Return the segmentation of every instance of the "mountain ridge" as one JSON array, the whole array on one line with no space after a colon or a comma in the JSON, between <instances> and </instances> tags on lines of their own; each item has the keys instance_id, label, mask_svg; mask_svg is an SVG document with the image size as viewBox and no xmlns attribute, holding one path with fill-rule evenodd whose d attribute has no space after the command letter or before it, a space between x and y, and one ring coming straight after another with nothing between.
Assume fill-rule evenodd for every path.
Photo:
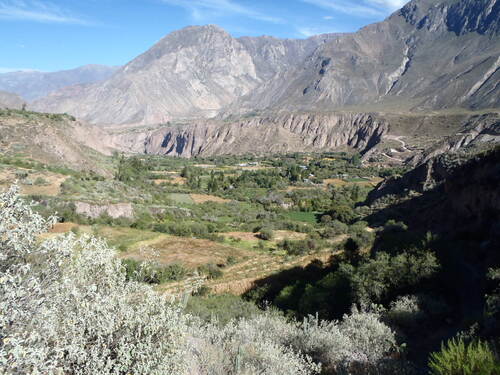
<instances>
[{"instance_id":1,"label":"mountain ridge","mask_svg":"<svg viewBox=\"0 0 500 375\"><path fill-rule=\"evenodd\" d=\"M413 0L384 21L366 26L355 33L325 34L305 39L281 39L267 36L235 38L216 25L189 26L166 35L152 47L125 65L110 78L102 82L63 89L35 102L33 109L52 112L67 112L95 124L157 124L179 119L222 118L264 110L278 112L300 110L307 111L341 109L345 107L400 100L402 109L410 111L452 108L478 109L500 107L500 95L500 0L483 0L480 5L470 0Z\"/></svg>"},{"instance_id":2,"label":"mountain ridge","mask_svg":"<svg viewBox=\"0 0 500 375\"><path fill-rule=\"evenodd\" d=\"M95 64L88 64L73 69L50 72L45 72L33 70L27 71L19 71L4 73L0 74L0 89L14 93L29 101L45 96L51 92L71 85L89 83L107 79L118 69L118 67Z\"/></svg>"}]
</instances>

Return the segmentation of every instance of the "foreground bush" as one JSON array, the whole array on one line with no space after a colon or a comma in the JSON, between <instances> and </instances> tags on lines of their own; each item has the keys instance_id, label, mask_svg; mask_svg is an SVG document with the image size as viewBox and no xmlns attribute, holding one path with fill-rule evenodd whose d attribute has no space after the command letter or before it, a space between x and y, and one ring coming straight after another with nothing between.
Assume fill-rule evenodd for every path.
<instances>
[{"instance_id":1,"label":"foreground bush","mask_svg":"<svg viewBox=\"0 0 500 375\"><path fill-rule=\"evenodd\" d=\"M496 359L494 354L486 342L477 341L466 344L463 339L451 339L446 344L442 344L441 351L431 354L429 365L432 375L496 375L500 373L500 362Z\"/></svg>"},{"instance_id":2,"label":"foreground bush","mask_svg":"<svg viewBox=\"0 0 500 375\"><path fill-rule=\"evenodd\" d=\"M186 367L183 358L187 330L186 319L176 307L144 285L126 282L121 263L102 241L85 236L76 239L73 234L48 240L39 244L36 237L51 225L51 220L46 221L21 202L15 188L0 196L0 335L2 339L0 349L0 363L4 374L152 374L183 373Z\"/></svg>"}]
</instances>

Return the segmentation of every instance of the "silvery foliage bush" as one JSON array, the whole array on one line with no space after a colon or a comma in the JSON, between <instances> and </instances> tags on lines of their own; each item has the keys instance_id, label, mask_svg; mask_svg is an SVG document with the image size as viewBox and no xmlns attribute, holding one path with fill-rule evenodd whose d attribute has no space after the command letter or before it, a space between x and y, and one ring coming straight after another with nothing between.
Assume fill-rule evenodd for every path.
<instances>
[{"instance_id":1,"label":"silvery foliage bush","mask_svg":"<svg viewBox=\"0 0 500 375\"><path fill-rule=\"evenodd\" d=\"M374 312L363 312L353 308L351 315L345 315L341 322L329 321L323 321L311 316L303 322L300 328L302 332L297 338L296 345L302 351L310 354L322 363L326 371L337 373L352 373L351 368L365 368L377 366L378 363L386 359L387 355L397 348L394 332L387 326L381 322L379 314Z\"/></svg>"},{"instance_id":2,"label":"silvery foliage bush","mask_svg":"<svg viewBox=\"0 0 500 375\"><path fill-rule=\"evenodd\" d=\"M421 309L419 299L417 296L411 295L407 295L398 298L392 302L388 311L384 314L386 319L392 324L402 327L411 328L416 326L420 320L424 317L424 313Z\"/></svg>"},{"instance_id":3,"label":"silvery foliage bush","mask_svg":"<svg viewBox=\"0 0 500 375\"><path fill-rule=\"evenodd\" d=\"M310 317L302 322L290 321L275 313L267 312L246 320L234 321L222 328L216 324L208 324L204 326L197 326L191 334L191 351L198 367L194 368L192 373L217 375L228 374L276 374L287 373L305 374L318 372L321 368L313 363L321 364L325 373L346 374L354 374L353 368L361 368L363 374L368 369L375 369L380 374L396 374L388 370L384 372L378 370L394 367L394 364L388 365L388 354L396 348L395 336L391 329L382 323L377 313L363 312L354 309L351 315L346 315L342 322L324 321L314 317Z\"/></svg>"},{"instance_id":4,"label":"silvery foliage bush","mask_svg":"<svg viewBox=\"0 0 500 375\"><path fill-rule=\"evenodd\" d=\"M233 320L223 327L216 323L200 324L192 327L191 338L191 353L194 360L191 370L192 374L208 375L259 374L265 375L284 374L312 374L319 373L320 365L314 363L310 357L302 354L291 344L299 331L297 324L289 323L284 319L268 312L249 319Z\"/></svg>"},{"instance_id":5,"label":"silvery foliage bush","mask_svg":"<svg viewBox=\"0 0 500 375\"><path fill-rule=\"evenodd\" d=\"M31 208L20 200L15 187L0 196L0 374L181 374L185 372L184 353L187 328L185 316L164 298L153 292L151 288L135 283L127 283L120 262L112 251L102 241L86 236L78 238L71 234L40 242L39 235L53 223L53 219L46 220L32 212Z\"/></svg>"}]
</instances>

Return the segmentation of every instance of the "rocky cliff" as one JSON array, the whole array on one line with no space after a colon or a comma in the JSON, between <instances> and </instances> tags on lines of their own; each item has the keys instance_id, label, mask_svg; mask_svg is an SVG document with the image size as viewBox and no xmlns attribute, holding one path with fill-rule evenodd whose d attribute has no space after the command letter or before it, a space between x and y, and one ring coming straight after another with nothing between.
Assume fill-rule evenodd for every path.
<instances>
[{"instance_id":1,"label":"rocky cliff","mask_svg":"<svg viewBox=\"0 0 500 375\"><path fill-rule=\"evenodd\" d=\"M119 134L114 136L114 141L129 151L140 153L159 154L187 157L202 155L283 152L289 152L333 150L345 146L364 152L376 145L388 130L388 123L373 114L339 113L320 114L304 113L294 113L292 114L261 116L240 120L223 122L219 121L200 121L189 125L164 127L153 131Z\"/></svg>"},{"instance_id":2,"label":"rocky cliff","mask_svg":"<svg viewBox=\"0 0 500 375\"><path fill-rule=\"evenodd\" d=\"M411 157L407 162L407 164L415 166L426 163L433 158L439 155L450 152L466 152L468 148L473 152L478 149L485 148L500 142L500 115L497 113L490 113L481 115L469 116L463 123L459 131L455 134L443 138L427 149L422 152Z\"/></svg>"}]
</instances>

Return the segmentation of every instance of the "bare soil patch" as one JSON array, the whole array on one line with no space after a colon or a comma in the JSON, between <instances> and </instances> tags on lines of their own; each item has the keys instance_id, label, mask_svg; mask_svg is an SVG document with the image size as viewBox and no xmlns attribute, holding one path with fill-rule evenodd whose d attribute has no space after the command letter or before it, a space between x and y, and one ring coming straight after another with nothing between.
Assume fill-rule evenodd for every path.
<instances>
[{"instance_id":1,"label":"bare soil patch","mask_svg":"<svg viewBox=\"0 0 500 375\"><path fill-rule=\"evenodd\" d=\"M204 239L199 239L169 236L162 236L159 240L148 241L148 245L157 251L159 257L155 259L162 264L180 263L189 268L195 268L208 263L221 264L226 264L228 256L232 256L238 258L247 257L250 252ZM141 243L137 243L132 250L123 255L123 257L139 260L148 259L148 254L141 252Z\"/></svg>"},{"instance_id":2,"label":"bare soil patch","mask_svg":"<svg viewBox=\"0 0 500 375\"><path fill-rule=\"evenodd\" d=\"M208 202L225 203L230 202L230 200L211 195L199 194L190 194L192 200L197 204Z\"/></svg>"},{"instance_id":3,"label":"bare soil patch","mask_svg":"<svg viewBox=\"0 0 500 375\"><path fill-rule=\"evenodd\" d=\"M78 225L78 224L70 222L65 222L63 223L56 223L49 231L49 233L64 233L68 232L72 229L79 226Z\"/></svg>"}]
</instances>

